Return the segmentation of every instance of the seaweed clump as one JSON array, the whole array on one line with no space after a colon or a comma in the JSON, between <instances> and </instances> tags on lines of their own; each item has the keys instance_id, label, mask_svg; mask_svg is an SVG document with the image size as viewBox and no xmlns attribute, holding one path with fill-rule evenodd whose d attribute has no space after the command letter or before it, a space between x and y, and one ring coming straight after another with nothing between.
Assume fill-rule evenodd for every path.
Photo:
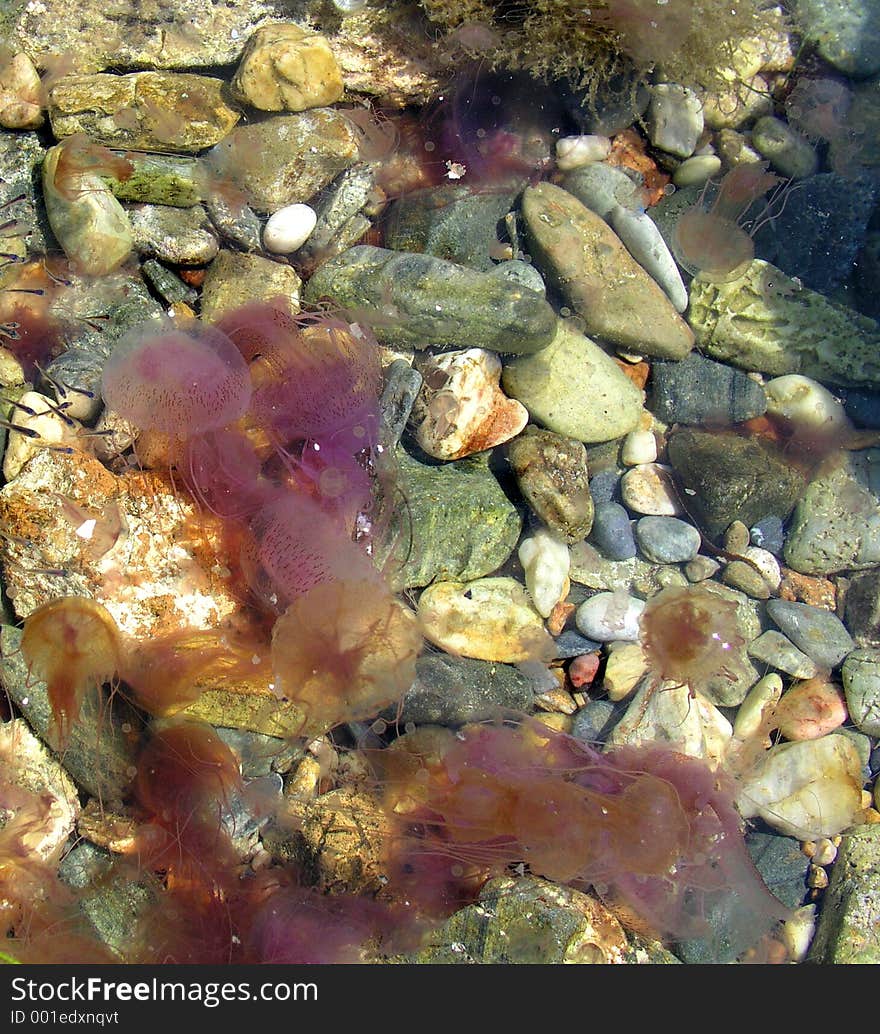
<instances>
[{"instance_id":1,"label":"seaweed clump","mask_svg":"<svg viewBox=\"0 0 880 1034\"><path fill-rule=\"evenodd\" d=\"M534 0L530 4L477 0L420 0L430 20L459 36L465 26L478 25L485 31L472 37L486 40L489 49L478 56L491 66L502 62L507 68L527 70L537 77L570 75L578 88L590 88L629 66L642 74L657 70L667 79L698 87L722 86L718 69L731 60L740 41L760 34L766 14L758 0L747 0L734 4L719 0L597 0L589 5L572 0Z\"/></svg>"}]
</instances>

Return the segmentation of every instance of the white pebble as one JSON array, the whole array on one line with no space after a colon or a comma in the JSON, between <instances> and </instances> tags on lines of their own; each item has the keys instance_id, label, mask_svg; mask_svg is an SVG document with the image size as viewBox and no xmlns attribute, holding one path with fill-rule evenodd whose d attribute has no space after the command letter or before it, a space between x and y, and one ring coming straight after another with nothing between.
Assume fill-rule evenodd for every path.
<instances>
[{"instance_id":1,"label":"white pebble","mask_svg":"<svg viewBox=\"0 0 880 1034\"><path fill-rule=\"evenodd\" d=\"M570 566L570 555L566 543L545 528L541 528L533 535L523 540L519 548L518 555L524 569L526 585L538 613L547 618L563 596Z\"/></svg>"},{"instance_id":2,"label":"white pebble","mask_svg":"<svg viewBox=\"0 0 880 1034\"><path fill-rule=\"evenodd\" d=\"M770 414L783 417L805 430L835 433L851 429L851 424L842 405L829 390L815 380L799 374L790 374L771 379L764 385L768 404L767 410Z\"/></svg>"},{"instance_id":3,"label":"white pebble","mask_svg":"<svg viewBox=\"0 0 880 1034\"><path fill-rule=\"evenodd\" d=\"M634 466L645 463L653 463L657 458L657 444L653 432L646 430L635 430L627 434L623 442L621 450L621 459L625 466Z\"/></svg>"},{"instance_id":4,"label":"white pebble","mask_svg":"<svg viewBox=\"0 0 880 1034\"><path fill-rule=\"evenodd\" d=\"M762 755L757 764L741 777L737 803L743 818L748 819L757 815L779 832L800 840L815 840L836 835L861 820L863 814L862 795L862 763L857 749L851 740L842 735L830 734L818 739L780 743Z\"/></svg>"},{"instance_id":5,"label":"white pebble","mask_svg":"<svg viewBox=\"0 0 880 1034\"><path fill-rule=\"evenodd\" d=\"M622 640L634 641L638 640L640 632L639 620L645 607L645 601L629 596L625 591L597 593L580 605L575 615L576 624L581 633L589 638L602 642Z\"/></svg>"},{"instance_id":6,"label":"white pebble","mask_svg":"<svg viewBox=\"0 0 880 1034\"><path fill-rule=\"evenodd\" d=\"M689 186L702 186L713 176L720 172L722 163L720 159L714 154L698 154L680 163L673 176L673 184L680 189Z\"/></svg>"},{"instance_id":7,"label":"white pebble","mask_svg":"<svg viewBox=\"0 0 880 1034\"><path fill-rule=\"evenodd\" d=\"M688 304L688 294L675 261L655 222L644 212L635 212L618 205L610 211L610 224L632 256L662 289L678 312L684 312Z\"/></svg>"},{"instance_id":8,"label":"white pebble","mask_svg":"<svg viewBox=\"0 0 880 1034\"><path fill-rule=\"evenodd\" d=\"M611 140L607 137L596 135L582 135L560 138L556 144L556 159L557 167L562 171L570 171L588 164L602 161L609 156L611 148Z\"/></svg>"},{"instance_id":9,"label":"white pebble","mask_svg":"<svg viewBox=\"0 0 880 1034\"><path fill-rule=\"evenodd\" d=\"M816 904L811 904L795 909L783 925L782 938L790 957L792 963L802 962L806 956L813 938L816 922Z\"/></svg>"},{"instance_id":10,"label":"white pebble","mask_svg":"<svg viewBox=\"0 0 880 1034\"><path fill-rule=\"evenodd\" d=\"M272 214L267 221L263 231L263 245L267 251L277 254L285 254L295 251L302 246L314 230L317 219L316 212L309 205L298 203L283 207Z\"/></svg>"}]
</instances>

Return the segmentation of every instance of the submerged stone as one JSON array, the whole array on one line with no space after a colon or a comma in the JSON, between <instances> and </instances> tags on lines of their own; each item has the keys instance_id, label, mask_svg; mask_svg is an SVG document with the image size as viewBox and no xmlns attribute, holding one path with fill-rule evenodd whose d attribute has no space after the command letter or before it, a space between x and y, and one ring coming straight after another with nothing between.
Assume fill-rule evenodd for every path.
<instances>
[{"instance_id":1,"label":"submerged stone","mask_svg":"<svg viewBox=\"0 0 880 1034\"><path fill-rule=\"evenodd\" d=\"M772 265L756 258L741 277L726 283L716 283L697 277L691 283L688 319L696 334L698 346L715 359L774 376L797 372L827 384L847 386L880 386L880 324L803 286Z\"/></svg>"},{"instance_id":2,"label":"submerged stone","mask_svg":"<svg viewBox=\"0 0 880 1034\"><path fill-rule=\"evenodd\" d=\"M48 112L54 135L59 138L82 132L106 146L150 151L194 153L214 145L228 135L241 115L224 100L224 83L221 79L189 73L144 71L123 75L104 74L63 76L50 88L48 100Z\"/></svg>"},{"instance_id":3,"label":"submerged stone","mask_svg":"<svg viewBox=\"0 0 880 1034\"><path fill-rule=\"evenodd\" d=\"M599 337L620 348L662 358L679 359L688 354L694 343L693 333L656 282L638 264L606 222L566 191L549 183L543 182L523 191L522 210L533 260L583 321L587 333Z\"/></svg>"},{"instance_id":4,"label":"submerged stone","mask_svg":"<svg viewBox=\"0 0 880 1034\"><path fill-rule=\"evenodd\" d=\"M557 321L554 311L540 294L487 274L423 254L398 252L361 244L322 264L308 283L304 297L310 303L326 297L364 317L382 343L419 349L435 346L451 348L481 348L502 353L533 353L551 344Z\"/></svg>"}]
</instances>

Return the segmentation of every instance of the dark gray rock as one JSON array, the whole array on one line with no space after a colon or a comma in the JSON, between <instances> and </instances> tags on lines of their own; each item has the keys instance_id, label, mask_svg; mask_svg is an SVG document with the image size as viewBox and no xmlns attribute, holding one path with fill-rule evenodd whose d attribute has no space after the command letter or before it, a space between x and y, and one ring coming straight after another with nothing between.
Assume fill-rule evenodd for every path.
<instances>
[{"instance_id":1,"label":"dark gray rock","mask_svg":"<svg viewBox=\"0 0 880 1034\"><path fill-rule=\"evenodd\" d=\"M414 193L393 202L385 231L385 247L401 252L419 252L485 272L493 268L490 250L498 239L498 224L510 210L516 197L525 185L523 180L501 185L491 190L475 189L466 183L450 183Z\"/></svg>"},{"instance_id":2,"label":"dark gray rock","mask_svg":"<svg viewBox=\"0 0 880 1034\"><path fill-rule=\"evenodd\" d=\"M880 428L880 393L853 389L847 393L845 401L845 410L847 415L857 427ZM874 296L880 306L880 292L875 291ZM880 313L880 307L876 313L868 313L876 318ZM875 282L880 282L880 274Z\"/></svg>"},{"instance_id":3,"label":"dark gray rock","mask_svg":"<svg viewBox=\"0 0 880 1034\"><path fill-rule=\"evenodd\" d=\"M684 962L694 964L725 964L734 962L752 943L749 929L743 929L741 912L737 907L736 894L709 895L710 904L705 916L711 932L708 936L679 942L675 947L675 952ZM746 844L758 871L773 894L789 908L799 904L806 892L805 878L809 861L799 849L798 842L788 837L750 833L746 838Z\"/></svg>"},{"instance_id":4,"label":"dark gray rock","mask_svg":"<svg viewBox=\"0 0 880 1034\"><path fill-rule=\"evenodd\" d=\"M601 649L602 644L586 637L573 629L564 631L555 639L556 647L555 658L560 659L572 658ZM583 602L583 600L573 601L571 602Z\"/></svg>"},{"instance_id":5,"label":"dark gray rock","mask_svg":"<svg viewBox=\"0 0 880 1034\"><path fill-rule=\"evenodd\" d=\"M363 313L381 342L420 349L429 347L466 348L478 347L502 353L530 354L548 346L556 333L556 313L541 295L486 274L427 255L398 252L361 244L322 264L306 286L304 298L312 303L325 296L358 313Z\"/></svg>"},{"instance_id":6,"label":"dark gray rock","mask_svg":"<svg viewBox=\"0 0 880 1034\"><path fill-rule=\"evenodd\" d=\"M767 407L766 395L762 386L743 372L725 364L717 363L695 352L678 362L654 362L651 372L652 385L649 409L666 424L673 423L720 426L733 424L763 415Z\"/></svg>"},{"instance_id":7,"label":"dark gray rock","mask_svg":"<svg viewBox=\"0 0 880 1034\"><path fill-rule=\"evenodd\" d=\"M428 653L419 658L416 664L416 680L404 698L399 718L402 723L433 724L452 726L499 717L504 711L529 712L533 704L533 693L530 680L511 665L455 657L440 653Z\"/></svg>"},{"instance_id":8,"label":"dark gray rock","mask_svg":"<svg viewBox=\"0 0 880 1034\"><path fill-rule=\"evenodd\" d=\"M584 742L591 744L603 742L610 732L621 711L613 703L607 700L595 700L590 702L576 712L572 720L571 735Z\"/></svg>"},{"instance_id":9,"label":"dark gray rock","mask_svg":"<svg viewBox=\"0 0 880 1034\"><path fill-rule=\"evenodd\" d=\"M598 472L590 480L589 487L593 501L596 506L601 504L619 500L619 487L621 472L616 469L609 469Z\"/></svg>"},{"instance_id":10,"label":"dark gray rock","mask_svg":"<svg viewBox=\"0 0 880 1034\"><path fill-rule=\"evenodd\" d=\"M749 527L768 515L788 515L803 490L805 478L771 446L760 441L722 432L714 433L686 428L671 434L668 443L668 458L680 481L691 515L701 523L711 539L718 539L733 520L740 520Z\"/></svg>"},{"instance_id":11,"label":"dark gray rock","mask_svg":"<svg viewBox=\"0 0 880 1034\"><path fill-rule=\"evenodd\" d=\"M198 303L198 292L187 284L171 270L165 267L157 259L146 259L141 266L141 271L147 283L151 285L153 289L169 305L179 302L183 302L193 308Z\"/></svg>"},{"instance_id":12,"label":"dark gray rock","mask_svg":"<svg viewBox=\"0 0 880 1034\"><path fill-rule=\"evenodd\" d=\"M621 504L615 502L601 503L596 507L591 535L591 540L607 559L618 561L631 559L638 553L629 514Z\"/></svg>"},{"instance_id":13,"label":"dark gray rock","mask_svg":"<svg viewBox=\"0 0 880 1034\"><path fill-rule=\"evenodd\" d=\"M395 359L384 371L385 383L380 402L380 409L382 424L381 438L383 447L391 450L398 444L409 419L414 404L423 383L422 374L404 359Z\"/></svg>"},{"instance_id":14,"label":"dark gray rock","mask_svg":"<svg viewBox=\"0 0 880 1034\"><path fill-rule=\"evenodd\" d=\"M800 182L790 191L780 212L754 235L757 256L771 262L790 276L796 276L809 288L827 295L851 275L855 258L865 239L867 225L876 201L876 185L869 177L847 178L836 173L822 173Z\"/></svg>"},{"instance_id":15,"label":"dark gray rock","mask_svg":"<svg viewBox=\"0 0 880 1034\"><path fill-rule=\"evenodd\" d=\"M783 519L775 515L770 515L756 522L750 529L750 543L766 550L776 556L781 554L784 544L784 524Z\"/></svg>"}]
</instances>

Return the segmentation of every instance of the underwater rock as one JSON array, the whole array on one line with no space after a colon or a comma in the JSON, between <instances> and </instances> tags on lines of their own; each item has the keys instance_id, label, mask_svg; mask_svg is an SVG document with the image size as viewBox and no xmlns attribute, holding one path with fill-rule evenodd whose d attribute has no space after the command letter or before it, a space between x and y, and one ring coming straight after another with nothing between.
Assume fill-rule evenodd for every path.
<instances>
[{"instance_id":1,"label":"underwater rock","mask_svg":"<svg viewBox=\"0 0 880 1034\"><path fill-rule=\"evenodd\" d=\"M880 825L872 824L857 827L844 835L825 895L816 933L807 960L831 964L877 964L880 960L877 931L880 918Z\"/></svg>"},{"instance_id":2,"label":"underwater rock","mask_svg":"<svg viewBox=\"0 0 880 1034\"><path fill-rule=\"evenodd\" d=\"M202 319L212 323L227 313L255 300L269 301L280 296L286 300L294 313L299 311L302 282L293 267L276 262L261 256L222 249L209 267L202 290L201 299Z\"/></svg>"},{"instance_id":3,"label":"underwater rock","mask_svg":"<svg viewBox=\"0 0 880 1034\"><path fill-rule=\"evenodd\" d=\"M522 202L522 212L534 261L559 290L584 323L586 331L620 348L661 358L680 359L689 353L694 343L692 332L658 285L635 261L617 236L602 219L561 188L543 182L524 191Z\"/></svg>"},{"instance_id":4,"label":"underwater rock","mask_svg":"<svg viewBox=\"0 0 880 1034\"><path fill-rule=\"evenodd\" d=\"M419 601L418 614L425 637L448 652L478 659L511 663L553 659L554 644L523 586L511 577L492 577L463 582L436 582L423 591Z\"/></svg>"},{"instance_id":5,"label":"underwater rock","mask_svg":"<svg viewBox=\"0 0 880 1034\"><path fill-rule=\"evenodd\" d=\"M668 424L681 423L695 425L709 424L715 427L737 423L762 415L766 411L767 401L764 388L742 371L712 360L694 352L678 362L657 362L651 365L652 387L650 402L651 410L658 419Z\"/></svg>"},{"instance_id":6,"label":"underwater rock","mask_svg":"<svg viewBox=\"0 0 880 1034\"><path fill-rule=\"evenodd\" d=\"M240 117L240 113L224 101L222 79L189 73L144 71L123 75L101 74L64 76L50 87L47 103L49 117L55 137L62 138L85 132L95 141L111 147L150 151L195 153L214 145L228 135Z\"/></svg>"},{"instance_id":7,"label":"underwater rock","mask_svg":"<svg viewBox=\"0 0 880 1034\"><path fill-rule=\"evenodd\" d=\"M732 727L717 708L699 693L692 697L687 687L647 678L630 702L625 714L613 728L607 741L607 748L627 745L639 746L645 743L663 743L684 754L718 763L723 757L732 734Z\"/></svg>"},{"instance_id":8,"label":"underwater rock","mask_svg":"<svg viewBox=\"0 0 880 1034\"><path fill-rule=\"evenodd\" d=\"M219 245L205 211L200 205L184 209L169 206L149 205L138 205L129 210L129 216L135 249L142 255L156 258L175 266L203 265L212 261L218 253Z\"/></svg>"},{"instance_id":9,"label":"underwater rock","mask_svg":"<svg viewBox=\"0 0 880 1034\"><path fill-rule=\"evenodd\" d=\"M327 37L306 30L293 23L279 22L262 26L249 38L231 83L231 92L240 100L262 111L299 111L333 104L342 98L344 91L342 76Z\"/></svg>"},{"instance_id":10,"label":"underwater rock","mask_svg":"<svg viewBox=\"0 0 880 1034\"><path fill-rule=\"evenodd\" d=\"M854 725L861 731L873 737L880 737L880 651L872 649L857 649L848 654L843 664L841 674L849 715Z\"/></svg>"},{"instance_id":11,"label":"underwater rock","mask_svg":"<svg viewBox=\"0 0 880 1034\"><path fill-rule=\"evenodd\" d=\"M452 726L492 719L505 711L529 712L533 706L534 694L531 681L514 666L438 653L425 653L416 660L416 680L404 698L399 710L395 709L387 716L404 724L412 721L418 725L434 724Z\"/></svg>"},{"instance_id":12,"label":"underwater rock","mask_svg":"<svg viewBox=\"0 0 880 1034\"><path fill-rule=\"evenodd\" d=\"M512 554L520 535L522 519L488 466L485 454L439 466L427 466L398 449L397 458L398 488L407 505L398 507L392 521L393 551L389 557L380 551L377 559L395 589L425 586L438 579L469 580L487 575L499 568Z\"/></svg>"},{"instance_id":13,"label":"underwater rock","mask_svg":"<svg viewBox=\"0 0 880 1034\"><path fill-rule=\"evenodd\" d=\"M671 435L668 441L668 456L687 498L690 511L712 539L720 537L734 519L750 526L769 514L788 515L804 488L805 476L792 467L777 450L758 439L747 439L731 433L713 433L684 427Z\"/></svg>"},{"instance_id":14,"label":"underwater rock","mask_svg":"<svg viewBox=\"0 0 880 1034\"><path fill-rule=\"evenodd\" d=\"M95 694L86 694L78 721L71 724L69 737L63 752L65 770L76 783L88 793L109 805L122 800L128 790L135 770L141 721L135 710L118 697L111 707L102 694L100 701ZM53 718L45 683L31 679L20 647L22 630L4 624L0 629L0 651L3 659L0 668L0 680L5 691L21 711L30 726L43 741L50 742Z\"/></svg>"},{"instance_id":15,"label":"underwater rock","mask_svg":"<svg viewBox=\"0 0 880 1034\"><path fill-rule=\"evenodd\" d=\"M737 804L744 818L759 816L773 828L800 840L812 840L834 836L861 820L863 809L861 801L862 763L856 748L846 736L831 734L819 739L782 743L768 750L741 780Z\"/></svg>"},{"instance_id":16,"label":"underwater rock","mask_svg":"<svg viewBox=\"0 0 880 1034\"><path fill-rule=\"evenodd\" d=\"M43 862L57 860L68 838L73 831L80 811L80 802L73 781L57 759L35 735L22 717L0 724L0 757L2 761L3 823L6 827L18 810L16 798L18 790L39 800L39 814L31 815L26 831L22 828L29 849Z\"/></svg>"},{"instance_id":17,"label":"underwater rock","mask_svg":"<svg viewBox=\"0 0 880 1034\"><path fill-rule=\"evenodd\" d=\"M425 364L416 363L416 368L425 375L430 371L414 404L411 416L415 440L425 453L441 460L454 460L489 449L508 441L520 433L528 422L529 413L521 403L507 397L500 389L501 361L493 352L474 348L463 352L446 352L431 359ZM441 387L431 387L431 380L444 380Z\"/></svg>"},{"instance_id":18,"label":"underwater rock","mask_svg":"<svg viewBox=\"0 0 880 1034\"><path fill-rule=\"evenodd\" d=\"M407 962L421 964L618 964L627 961L628 941L617 919L596 899L579 891L530 876L522 877L502 876L488 881L482 889L478 901L459 910L431 937L433 945L405 958Z\"/></svg>"},{"instance_id":19,"label":"underwater rock","mask_svg":"<svg viewBox=\"0 0 880 1034\"><path fill-rule=\"evenodd\" d=\"M608 441L626 434L636 426L642 412L642 394L602 348L560 319L557 323L555 336L548 346L536 354L508 360L502 373L502 384L507 394L523 403L532 419L559 435L587 443Z\"/></svg>"},{"instance_id":20,"label":"underwater rock","mask_svg":"<svg viewBox=\"0 0 880 1034\"><path fill-rule=\"evenodd\" d=\"M854 452L844 452L827 465L807 486L795 508L785 540L784 557L787 565L803 574L826 575L849 569L860 570L873 567L880 563L880 503L873 489L876 482L875 463L870 449Z\"/></svg>"},{"instance_id":21,"label":"underwater rock","mask_svg":"<svg viewBox=\"0 0 880 1034\"><path fill-rule=\"evenodd\" d=\"M306 202L331 182L336 175L353 164L358 156L356 136L349 123L337 109L322 107L294 114L270 117L261 122L236 127L202 159L220 182L229 181L243 192L248 203L258 212L272 212L286 205Z\"/></svg>"},{"instance_id":22,"label":"underwater rock","mask_svg":"<svg viewBox=\"0 0 880 1034\"><path fill-rule=\"evenodd\" d=\"M18 52L4 59L0 72L0 126L10 129L31 129L41 126L44 120L41 101L40 78L29 56L23 52Z\"/></svg>"},{"instance_id":23,"label":"underwater rock","mask_svg":"<svg viewBox=\"0 0 880 1034\"><path fill-rule=\"evenodd\" d=\"M101 276L117 269L128 257L132 250L133 238L127 214L100 177L93 172L79 172L67 177L72 191L61 192L56 184L56 173L65 150L63 145L56 145L48 150L43 165L43 196L49 221L57 239L74 268L86 276Z\"/></svg>"},{"instance_id":24,"label":"underwater rock","mask_svg":"<svg viewBox=\"0 0 880 1034\"><path fill-rule=\"evenodd\" d=\"M543 618L548 618L557 604L564 599L567 591L570 557L565 541L546 528L540 528L520 543L518 556L524 570L526 586L536 608Z\"/></svg>"},{"instance_id":25,"label":"underwater rock","mask_svg":"<svg viewBox=\"0 0 880 1034\"><path fill-rule=\"evenodd\" d=\"M508 445L508 459L515 474L520 491L536 515L548 526L559 533L570 543L580 541L591 531L594 508L590 491L586 452L582 442L530 425Z\"/></svg>"},{"instance_id":26,"label":"underwater rock","mask_svg":"<svg viewBox=\"0 0 880 1034\"><path fill-rule=\"evenodd\" d=\"M495 267L489 252L498 245L497 225L511 209L524 183L518 181L507 184L492 185L492 189L476 189L464 183L448 183L393 201L388 213L384 241L387 248L398 251L424 253L484 272L491 271Z\"/></svg>"},{"instance_id":27,"label":"underwater rock","mask_svg":"<svg viewBox=\"0 0 880 1034\"><path fill-rule=\"evenodd\" d=\"M308 283L303 297L311 303L325 296L366 319L381 343L418 349L436 346L448 348L479 348L506 353L534 353L546 347L553 338L557 322L555 312L540 294L487 274L430 256L359 245L322 264Z\"/></svg>"},{"instance_id":28,"label":"underwater rock","mask_svg":"<svg viewBox=\"0 0 880 1034\"><path fill-rule=\"evenodd\" d=\"M208 572L194 554L192 536L183 531L195 513L193 505L174 493L169 482L152 472L134 472L118 477L89 455L44 449L34 456L18 476L0 491L0 514L9 533L0 543L0 553L7 592L19 616L23 618L45 602L60 596L85 596L105 605L124 632L141 637L172 629L215 626L239 608L235 593L216 573ZM76 534L86 521L95 520L90 533Z\"/></svg>"},{"instance_id":29,"label":"underwater rock","mask_svg":"<svg viewBox=\"0 0 880 1034\"><path fill-rule=\"evenodd\" d=\"M691 282L688 319L697 336L697 344L713 358L773 376L800 373L826 384L849 386L880 386L880 326L870 319L803 286L770 264L755 258L741 277L726 283L715 283L698 277Z\"/></svg>"}]
</instances>

